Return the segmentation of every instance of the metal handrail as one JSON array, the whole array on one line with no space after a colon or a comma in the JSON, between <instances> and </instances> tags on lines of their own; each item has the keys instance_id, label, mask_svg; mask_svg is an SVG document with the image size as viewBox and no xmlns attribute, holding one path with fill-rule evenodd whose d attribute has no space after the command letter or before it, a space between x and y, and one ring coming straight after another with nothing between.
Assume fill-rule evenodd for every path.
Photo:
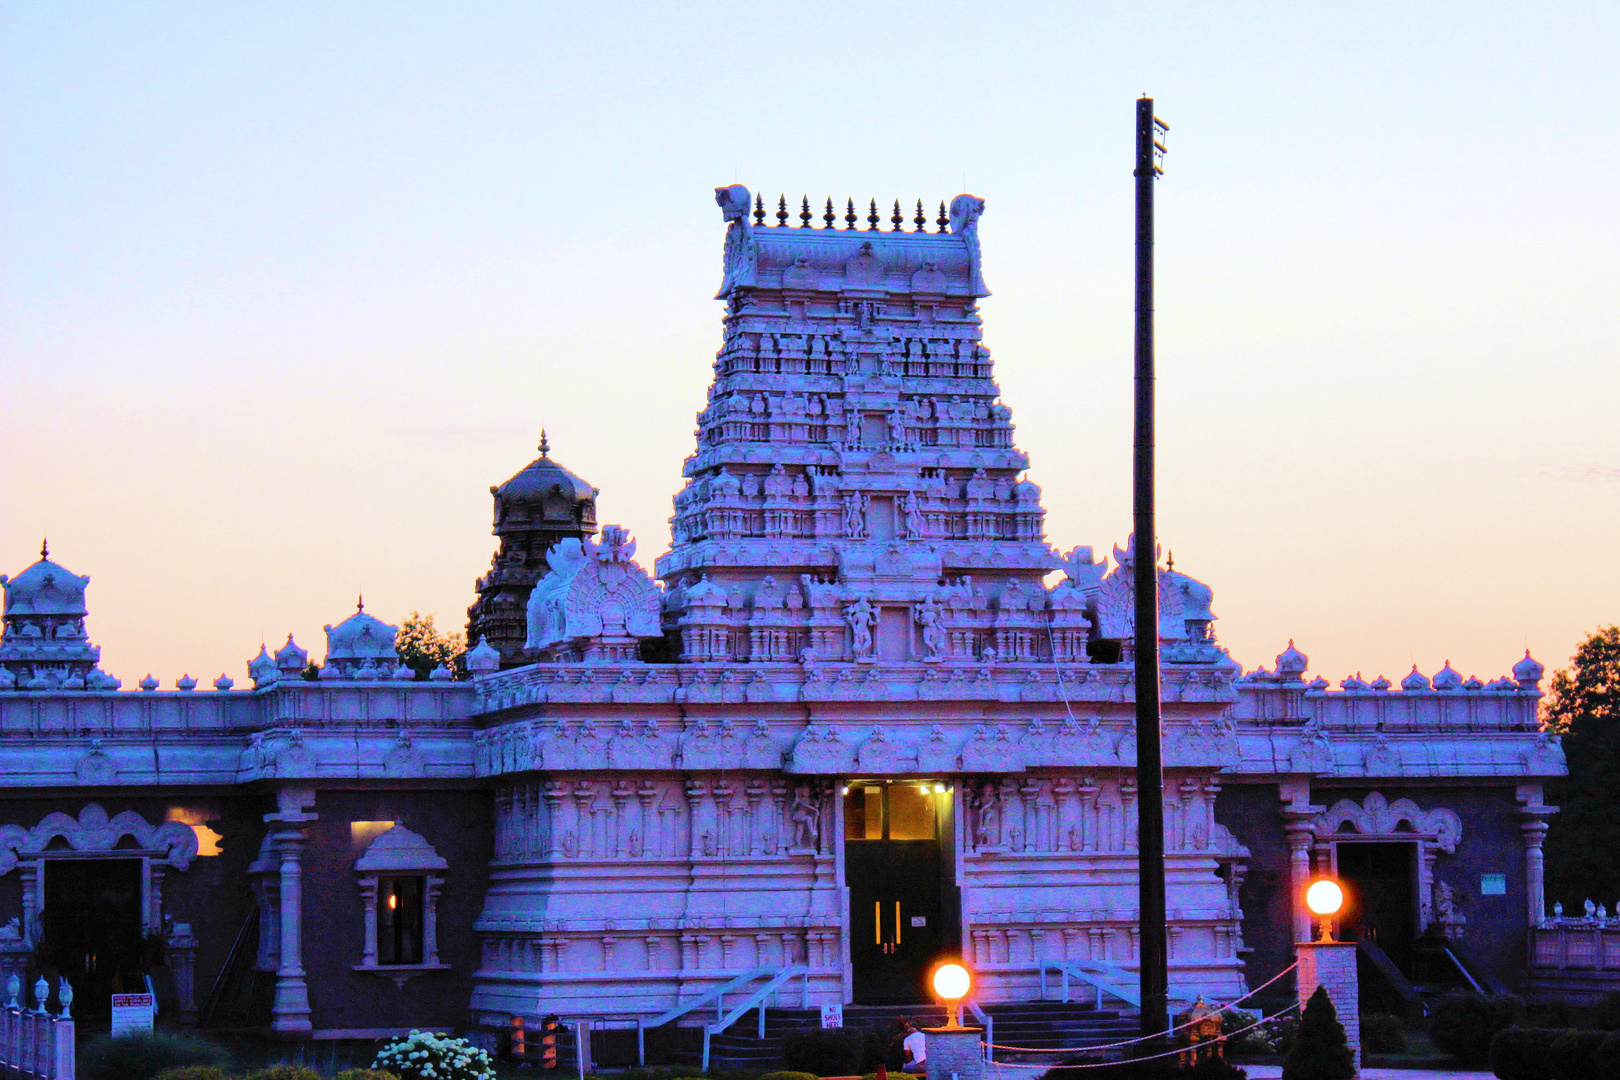
<instances>
[{"instance_id":1,"label":"metal handrail","mask_svg":"<svg viewBox=\"0 0 1620 1080\"><path fill-rule=\"evenodd\" d=\"M724 1015L723 1001L724 995L733 992L747 984L778 969L770 967L760 967L738 975L720 986L709 989L698 997L686 1003L680 1003L646 1023L648 1028L657 1028L676 1020L687 1014L712 1002L717 1002L716 1018Z\"/></svg>"},{"instance_id":2,"label":"metal handrail","mask_svg":"<svg viewBox=\"0 0 1620 1080\"><path fill-rule=\"evenodd\" d=\"M1053 970L1061 974L1061 1001L1067 1004L1070 1000L1069 981L1071 977L1091 985L1096 991L1095 1004L1098 1009L1102 1007L1104 993L1108 994L1138 1008L1141 1004L1139 982L1135 974L1117 965L1098 960L1047 960L1039 963L1040 998L1045 999L1047 991L1047 970ZM1123 982L1137 981L1138 989L1133 990Z\"/></svg>"},{"instance_id":3,"label":"metal handrail","mask_svg":"<svg viewBox=\"0 0 1620 1080\"><path fill-rule=\"evenodd\" d=\"M783 985L795 977L804 976L807 987L809 970L807 966L793 965L778 970L770 980L713 1023L703 1025L702 1068L706 1073L709 1067L711 1040L712 1036L725 1030L750 1010L757 1007L758 1011L757 1037L764 1039L766 1000L778 992Z\"/></svg>"}]
</instances>

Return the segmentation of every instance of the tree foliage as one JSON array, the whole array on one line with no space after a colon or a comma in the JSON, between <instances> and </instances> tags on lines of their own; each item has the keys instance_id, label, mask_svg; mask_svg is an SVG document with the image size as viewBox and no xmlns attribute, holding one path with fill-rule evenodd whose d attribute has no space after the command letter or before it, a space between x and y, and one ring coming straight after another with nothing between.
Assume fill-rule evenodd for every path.
<instances>
[{"instance_id":1,"label":"tree foliage","mask_svg":"<svg viewBox=\"0 0 1620 1080\"><path fill-rule=\"evenodd\" d=\"M450 667L465 649L464 636L458 632L442 633L436 629L433 616L412 611L402 623L395 640L395 647L401 664L412 669L418 681L426 680L434 669L440 666Z\"/></svg>"},{"instance_id":2,"label":"tree foliage","mask_svg":"<svg viewBox=\"0 0 1620 1080\"><path fill-rule=\"evenodd\" d=\"M1615 793L1620 790L1620 626L1610 626L1592 633L1576 650L1569 669L1555 672L1543 708L1544 721L1561 737L1569 769L1568 777L1550 785L1549 801L1562 808L1552 820L1546 843L1548 901L1561 900L1567 910L1577 914L1588 897L1611 908L1620 902L1620 814L1616 813Z\"/></svg>"}]
</instances>

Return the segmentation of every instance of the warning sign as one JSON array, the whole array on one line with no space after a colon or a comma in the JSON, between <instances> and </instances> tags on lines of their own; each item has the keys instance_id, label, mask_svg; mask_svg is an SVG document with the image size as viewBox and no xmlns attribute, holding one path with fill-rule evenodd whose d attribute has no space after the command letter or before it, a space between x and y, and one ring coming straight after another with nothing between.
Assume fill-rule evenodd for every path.
<instances>
[{"instance_id":1,"label":"warning sign","mask_svg":"<svg viewBox=\"0 0 1620 1080\"><path fill-rule=\"evenodd\" d=\"M112 994L111 1036L116 1037L127 1034L152 1032L154 1026L155 1012L155 996L149 993Z\"/></svg>"}]
</instances>

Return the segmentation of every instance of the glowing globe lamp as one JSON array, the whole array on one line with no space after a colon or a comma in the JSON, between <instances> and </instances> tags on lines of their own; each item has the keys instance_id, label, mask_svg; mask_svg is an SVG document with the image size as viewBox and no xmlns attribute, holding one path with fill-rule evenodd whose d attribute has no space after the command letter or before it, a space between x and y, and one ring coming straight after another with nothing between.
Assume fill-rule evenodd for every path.
<instances>
[{"instance_id":1,"label":"glowing globe lamp","mask_svg":"<svg viewBox=\"0 0 1620 1080\"><path fill-rule=\"evenodd\" d=\"M1344 898L1343 888L1335 881L1323 878L1314 882L1306 890L1306 905L1320 919L1320 941L1332 941L1331 918L1342 909Z\"/></svg>"},{"instance_id":2,"label":"glowing globe lamp","mask_svg":"<svg viewBox=\"0 0 1620 1080\"><path fill-rule=\"evenodd\" d=\"M948 1015L947 1028L960 1028L960 1002L968 993L971 983L970 974L961 964L947 963L935 970L933 977L933 985L936 995L947 1003Z\"/></svg>"}]
</instances>

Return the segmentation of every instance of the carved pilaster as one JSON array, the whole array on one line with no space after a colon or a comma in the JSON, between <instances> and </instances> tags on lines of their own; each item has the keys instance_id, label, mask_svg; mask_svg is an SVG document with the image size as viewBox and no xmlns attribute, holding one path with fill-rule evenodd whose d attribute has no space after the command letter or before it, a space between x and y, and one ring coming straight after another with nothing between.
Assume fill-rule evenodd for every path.
<instances>
[{"instance_id":1,"label":"carved pilaster","mask_svg":"<svg viewBox=\"0 0 1620 1080\"><path fill-rule=\"evenodd\" d=\"M1311 848L1315 838L1314 818L1326 808L1310 804L1310 787L1308 778L1290 778L1281 783L1282 814L1290 851L1290 896L1293 912L1294 942L1312 940L1311 916L1304 904L1304 894L1311 876Z\"/></svg>"},{"instance_id":2,"label":"carved pilaster","mask_svg":"<svg viewBox=\"0 0 1620 1080\"><path fill-rule=\"evenodd\" d=\"M317 818L307 810L315 802L313 789L284 789L278 793L278 811L265 817L265 821L273 827L272 846L279 858L280 952L272 1010L271 1030L285 1038L307 1038L312 1029L307 985L302 960L302 877L301 854L308 837L304 826Z\"/></svg>"},{"instance_id":3,"label":"carved pilaster","mask_svg":"<svg viewBox=\"0 0 1620 1080\"><path fill-rule=\"evenodd\" d=\"M1558 811L1558 807L1544 805L1543 787L1540 783L1518 785L1516 792L1525 849L1526 894L1528 925L1533 928L1544 925L1547 917L1545 902L1543 842L1549 827L1547 818Z\"/></svg>"}]
</instances>

